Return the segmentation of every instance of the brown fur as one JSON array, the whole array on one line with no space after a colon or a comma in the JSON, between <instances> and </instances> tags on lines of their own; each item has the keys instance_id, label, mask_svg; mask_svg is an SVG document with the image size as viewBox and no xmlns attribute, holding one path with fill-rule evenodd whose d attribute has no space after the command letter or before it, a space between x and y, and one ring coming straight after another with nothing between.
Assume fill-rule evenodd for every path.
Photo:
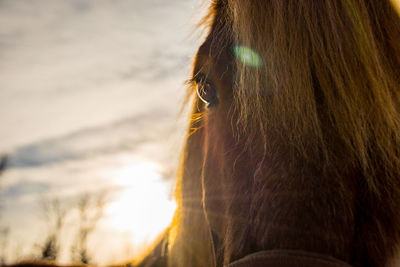
<instances>
[{"instance_id":1,"label":"brown fur","mask_svg":"<svg viewBox=\"0 0 400 267\"><path fill-rule=\"evenodd\" d=\"M169 267L222 266L256 251L276 249L302 250L332 256L356 266L387 266L393 257L400 242L400 46L400 20L389 0L247 0L215 0L206 19L211 28L197 55L192 79L194 88L197 75L206 75L219 89L219 105L208 109L196 97L193 101L192 119L183 155L177 191L178 208L169 238ZM261 68L252 68L235 59L231 51L232 45L244 45L258 52L264 62ZM214 234L214 248L210 231Z\"/></svg>"}]
</instances>

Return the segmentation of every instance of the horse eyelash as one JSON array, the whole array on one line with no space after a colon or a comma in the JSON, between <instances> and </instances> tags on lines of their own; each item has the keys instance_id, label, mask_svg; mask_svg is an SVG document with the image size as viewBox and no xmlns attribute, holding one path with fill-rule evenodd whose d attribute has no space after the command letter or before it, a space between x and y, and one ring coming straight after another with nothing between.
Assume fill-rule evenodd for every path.
<instances>
[{"instance_id":1,"label":"horse eyelash","mask_svg":"<svg viewBox=\"0 0 400 267\"><path fill-rule=\"evenodd\" d=\"M185 81L184 84L191 88L191 92L194 93L196 92L196 86L200 84L206 80L205 75L201 73L199 73L190 78Z\"/></svg>"},{"instance_id":2,"label":"horse eyelash","mask_svg":"<svg viewBox=\"0 0 400 267\"><path fill-rule=\"evenodd\" d=\"M194 86L207 80L208 79L208 75L200 71L198 73L194 74L191 78L186 81L187 84Z\"/></svg>"},{"instance_id":3,"label":"horse eyelash","mask_svg":"<svg viewBox=\"0 0 400 267\"><path fill-rule=\"evenodd\" d=\"M191 87L191 86L195 86L196 84L196 82L195 77L192 77L190 78L186 80L185 80L184 84Z\"/></svg>"},{"instance_id":4,"label":"horse eyelash","mask_svg":"<svg viewBox=\"0 0 400 267\"><path fill-rule=\"evenodd\" d=\"M191 89L190 91L191 93L195 93L196 89L196 85L197 86L199 82L198 77L194 76L190 78L185 81L184 84L190 88Z\"/></svg>"}]
</instances>

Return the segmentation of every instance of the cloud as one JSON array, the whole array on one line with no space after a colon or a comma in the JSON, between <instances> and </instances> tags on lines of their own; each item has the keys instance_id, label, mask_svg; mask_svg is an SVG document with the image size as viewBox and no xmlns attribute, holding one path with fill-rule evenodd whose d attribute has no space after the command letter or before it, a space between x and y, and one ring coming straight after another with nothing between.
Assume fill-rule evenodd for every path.
<instances>
[{"instance_id":1,"label":"cloud","mask_svg":"<svg viewBox=\"0 0 400 267\"><path fill-rule=\"evenodd\" d=\"M27 180L22 180L17 183L7 188L1 192L1 197L7 199L8 201L12 201L19 197L23 195L29 195L33 193L37 194L41 194L50 190L50 186L48 183L44 182L38 182Z\"/></svg>"},{"instance_id":2,"label":"cloud","mask_svg":"<svg viewBox=\"0 0 400 267\"><path fill-rule=\"evenodd\" d=\"M60 163L66 161L77 160L92 156L104 154L110 154L123 151L127 151L133 153L142 146L146 145L157 144L159 150L164 149L163 145L166 139L170 141L178 136L176 131L180 128L183 133L183 127L179 127L178 123L174 119L174 115L165 110L160 111L154 110L153 112L142 114L138 114L132 117L106 125L84 129L78 131L64 136L45 140L18 148L10 155L8 168L31 168ZM163 152L168 154L168 150ZM163 112L163 116L159 115Z\"/></svg>"},{"instance_id":3,"label":"cloud","mask_svg":"<svg viewBox=\"0 0 400 267\"><path fill-rule=\"evenodd\" d=\"M2 126L0 133L0 150L8 151L18 146L76 131L80 129L109 123L145 111L149 111L160 105L164 105L164 96L176 94L190 71L190 59L196 50L197 42L190 38L192 14L196 11L191 7L195 1L181 0L162 1L158 0L113 0L85 1L81 0L61 1L38 0L34 2L25 0L17 1L3 0L0 12L0 73L0 119ZM168 108L178 109L171 104Z\"/></svg>"}]
</instances>

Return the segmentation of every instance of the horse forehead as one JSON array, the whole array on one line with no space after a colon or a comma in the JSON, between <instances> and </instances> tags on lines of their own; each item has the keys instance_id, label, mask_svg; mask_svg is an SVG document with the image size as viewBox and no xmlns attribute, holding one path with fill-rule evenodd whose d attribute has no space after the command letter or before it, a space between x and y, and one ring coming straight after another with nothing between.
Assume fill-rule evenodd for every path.
<instances>
[{"instance_id":1,"label":"horse forehead","mask_svg":"<svg viewBox=\"0 0 400 267\"><path fill-rule=\"evenodd\" d=\"M213 73L214 77L228 81L227 79L231 79L232 74L231 61L230 54L227 46L222 44L215 44L211 38L207 38L203 44L199 47L196 58L194 66L194 75L201 72L208 73Z\"/></svg>"},{"instance_id":2,"label":"horse forehead","mask_svg":"<svg viewBox=\"0 0 400 267\"><path fill-rule=\"evenodd\" d=\"M224 51L225 47L222 42L218 41L217 40L214 32L212 31L211 31L204 42L201 45L198 49L198 53L197 51L198 56L206 57L215 59L220 53Z\"/></svg>"},{"instance_id":3,"label":"horse forehead","mask_svg":"<svg viewBox=\"0 0 400 267\"><path fill-rule=\"evenodd\" d=\"M211 51L211 43L212 39L210 38L211 36L211 32L206 39L201 45L198 49L198 52L197 52L199 56L209 56Z\"/></svg>"}]
</instances>

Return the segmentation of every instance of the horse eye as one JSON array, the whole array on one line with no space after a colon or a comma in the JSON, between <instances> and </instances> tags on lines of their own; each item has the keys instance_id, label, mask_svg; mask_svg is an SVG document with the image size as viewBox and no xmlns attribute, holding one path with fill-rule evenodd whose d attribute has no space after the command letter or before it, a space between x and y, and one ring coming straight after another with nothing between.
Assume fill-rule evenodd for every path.
<instances>
[{"instance_id":1,"label":"horse eye","mask_svg":"<svg viewBox=\"0 0 400 267\"><path fill-rule=\"evenodd\" d=\"M197 88L197 92L198 96L207 106L209 108L218 104L218 94L217 89L213 82L209 80L202 79L196 82Z\"/></svg>"}]
</instances>

